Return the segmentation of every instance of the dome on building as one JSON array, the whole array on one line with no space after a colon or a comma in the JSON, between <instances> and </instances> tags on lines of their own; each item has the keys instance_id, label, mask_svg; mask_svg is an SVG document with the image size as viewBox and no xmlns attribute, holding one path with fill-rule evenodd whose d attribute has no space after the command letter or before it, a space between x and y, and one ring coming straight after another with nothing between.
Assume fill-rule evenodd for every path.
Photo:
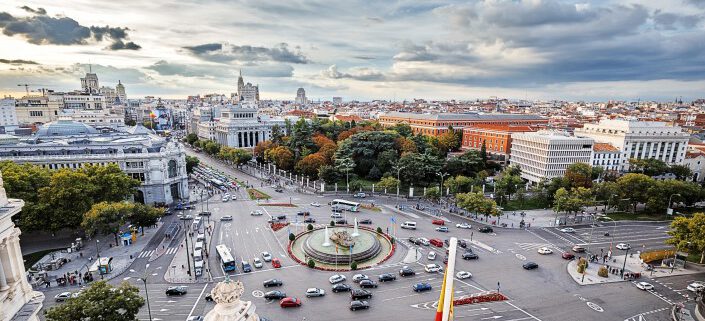
<instances>
[{"instance_id":1,"label":"dome on building","mask_svg":"<svg viewBox=\"0 0 705 321\"><path fill-rule=\"evenodd\" d=\"M40 137L55 136L70 136L74 135L97 134L98 132L96 129L90 126L83 123L67 120L59 120L45 124L38 129L35 135Z\"/></svg>"}]
</instances>

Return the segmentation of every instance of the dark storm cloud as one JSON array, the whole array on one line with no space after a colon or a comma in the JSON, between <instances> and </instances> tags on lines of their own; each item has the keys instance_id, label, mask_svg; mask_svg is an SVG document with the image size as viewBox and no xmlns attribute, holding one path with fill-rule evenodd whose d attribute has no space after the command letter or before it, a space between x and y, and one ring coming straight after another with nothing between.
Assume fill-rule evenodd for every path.
<instances>
[{"instance_id":1,"label":"dark storm cloud","mask_svg":"<svg viewBox=\"0 0 705 321\"><path fill-rule=\"evenodd\" d=\"M32 65L36 65L40 64L34 61L18 59L0 59L0 63L15 65L23 65L27 64Z\"/></svg>"},{"instance_id":2,"label":"dark storm cloud","mask_svg":"<svg viewBox=\"0 0 705 321\"><path fill-rule=\"evenodd\" d=\"M194 46L184 47L188 52L206 61L219 62L230 62L234 61L245 62L250 62L267 61L288 63L301 64L306 64L311 61L300 51L300 48L296 47L292 51L287 43L281 43L271 48L246 45L241 45L243 46L212 43Z\"/></svg>"},{"instance_id":3,"label":"dark storm cloud","mask_svg":"<svg viewBox=\"0 0 705 321\"><path fill-rule=\"evenodd\" d=\"M104 26L93 26L87 27L82 25L72 18L66 17L51 17L47 15L45 10L41 8L35 10L25 6L23 9L31 13L37 14L25 17L15 17L6 12L0 12L0 28L4 34L8 36L21 35L25 37L29 43L40 45L48 44L61 45L82 45L87 44L91 39L99 42L110 40L113 42L107 49L116 50L124 49L135 50L140 49L140 46L131 42L123 43L128 37L127 32L128 28Z\"/></svg>"}]
</instances>

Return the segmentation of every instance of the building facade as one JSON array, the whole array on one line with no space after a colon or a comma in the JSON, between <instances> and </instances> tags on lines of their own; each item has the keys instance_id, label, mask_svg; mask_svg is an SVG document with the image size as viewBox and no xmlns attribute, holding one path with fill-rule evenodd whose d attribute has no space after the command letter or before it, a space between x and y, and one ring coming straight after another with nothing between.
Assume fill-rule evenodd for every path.
<instances>
[{"instance_id":1,"label":"building facade","mask_svg":"<svg viewBox=\"0 0 705 321\"><path fill-rule=\"evenodd\" d=\"M466 149L481 150L483 143L488 154L497 156L500 161L506 160L510 154L512 138L512 133L531 132L536 130L530 126L498 125L492 125L478 124L470 127L463 128L463 136L461 146L462 149Z\"/></svg>"},{"instance_id":2,"label":"building facade","mask_svg":"<svg viewBox=\"0 0 705 321\"><path fill-rule=\"evenodd\" d=\"M222 145L237 148L254 148L260 141L269 140L272 134L272 128L276 122L262 120L256 109L234 107L221 112L221 116L215 126L215 140Z\"/></svg>"},{"instance_id":3,"label":"building facade","mask_svg":"<svg viewBox=\"0 0 705 321\"><path fill-rule=\"evenodd\" d=\"M691 181L702 183L705 179L705 153L696 150L687 152L684 161L684 165L688 167L692 173Z\"/></svg>"},{"instance_id":4,"label":"building facade","mask_svg":"<svg viewBox=\"0 0 705 321\"><path fill-rule=\"evenodd\" d=\"M24 205L24 201L19 199L8 199L4 188L1 173L0 175L0 206L2 210L0 214L0 320L5 321L39 321L38 314L41 308L44 297L42 293L33 291L28 282L19 240L21 233L20 229L15 226L11 217L19 213Z\"/></svg>"},{"instance_id":5,"label":"building facade","mask_svg":"<svg viewBox=\"0 0 705 321\"><path fill-rule=\"evenodd\" d=\"M120 79L119 82L116 86L116 95L121 105L122 104L126 104L127 102L127 98L125 88L123 84L122 85Z\"/></svg>"},{"instance_id":6,"label":"building facade","mask_svg":"<svg viewBox=\"0 0 705 321\"><path fill-rule=\"evenodd\" d=\"M84 78L80 78L82 91L88 93L98 93L100 88L98 79L97 74L91 72L87 72Z\"/></svg>"},{"instance_id":7,"label":"building facade","mask_svg":"<svg viewBox=\"0 0 705 321\"><path fill-rule=\"evenodd\" d=\"M64 100L62 94L49 93L41 96L26 96L16 100L15 106L15 110L17 117L18 124L21 125L44 124L56 120L60 111L64 106L63 104Z\"/></svg>"},{"instance_id":8,"label":"building facade","mask_svg":"<svg viewBox=\"0 0 705 321\"><path fill-rule=\"evenodd\" d=\"M575 137L563 132L544 131L525 133L512 133L512 145L510 159L511 164L518 166L521 170L521 177L532 183L536 183L556 177L563 177L568 166L574 163L583 163L590 164L593 150L594 139Z\"/></svg>"},{"instance_id":9,"label":"building facade","mask_svg":"<svg viewBox=\"0 0 705 321\"><path fill-rule=\"evenodd\" d=\"M477 113L455 114L448 113L434 114L424 114L397 112L391 112L380 116L379 117L380 124L385 127L390 127L402 123L409 124L412 130L416 134L421 134L429 136L439 136L448 131L449 126L453 126L454 130L459 130L476 125L492 125L537 126L544 126L548 124L548 119L536 115L524 114L483 114Z\"/></svg>"},{"instance_id":10,"label":"building facade","mask_svg":"<svg viewBox=\"0 0 705 321\"><path fill-rule=\"evenodd\" d=\"M63 94L63 108L68 109L92 110L97 109L102 109L106 107L106 97L98 93L88 92L72 92Z\"/></svg>"},{"instance_id":11,"label":"building facade","mask_svg":"<svg viewBox=\"0 0 705 321\"><path fill-rule=\"evenodd\" d=\"M100 110L78 110L66 109L60 113L58 119L72 121L86 124L93 127L100 128L107 127L117 129L123 128L125 125L125 119L124 115L110 113L110 111L106 109Z\"/></svg>"},{"instance_id":12,"label":"building facade","mask_svg":"<svg viewBox=\"0 0 705 321\"><path fill-rule=\"evenodd\" d=\"M4 98L0 100L0 131L4 133L8 133L13 134L15 130L19 126L16 110L16 100L12 98Z\"/></svg>"},{"instance_id":13,"label":"building facade","mask_svg":"<svg viewBox=\"0 0 705 321\"><path fill-rule=\"evenodd\" d=\"M103 165L115 163L127 174L141 182L135 200L148 204L169 204L181 199L188 199L189 193L184 148L179 142L151 134L149 130L141 126L132 127L124 131L101 132L86 124L64 120L60 120L42 126L30 137L0 145L0 160L8 160L18 163L31 163L52 169L69 168L80 168L86 164Z\"/></svg>"},{"instance_id":14,"label":"building facade","mask_svg":"<svg viewBox=\"0 0 705 321\"><path fill-rule=\"evenodd\" d=\"M306 95L304 88L298 88L296 96L295 103L298 104L302 105L307 104L307 100Z\"/></svg>"},{"instance_id":15,"label":"building facade","mask_svg":"<svg viewBox=\"0 0 705 321\"><path fill-rule=\"evenodd\" d=\"M668 164L682 164L685 158L689 137L679 126L670 126L664 122L602 119L598 124L587 124L583 127L575 130L575 136L589 137L600 143L607 143L619 149L621 153L621 162L620 170L625 171L629 169L629 159L646 159L653 158L661 160Z\"/></svg>"},{"instance_id":16,"label":"building facade","mask_svg":"<svg viewBox=\"0 0 705 321\"><path fill-rule=\"evenodd\" d=\"M593 153L591 162L591 166L596 167L601 167L608 171L619 171L622 163L621 152L615 147L610 144L604 143L594 143L593 148Z\"/></svg>"}]
</instances>

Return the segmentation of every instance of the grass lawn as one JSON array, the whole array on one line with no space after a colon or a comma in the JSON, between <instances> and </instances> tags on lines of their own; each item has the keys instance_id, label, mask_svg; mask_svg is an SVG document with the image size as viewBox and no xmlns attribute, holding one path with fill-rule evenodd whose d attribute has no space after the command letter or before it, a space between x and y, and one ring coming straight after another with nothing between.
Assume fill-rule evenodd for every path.
<instances>
[{"instance_id":1,"label":"grass lawn","mask_svg":"<svg viewBox=\"0 0 705 321\"><path fill-rule=\"evenodd\" d=\"M258 190L253 188L247 189L250 199L253 200L270 199L271 197L269 195Z\"/></svg>"},{"instance_id":2,"label":"grass lawn","mask_svg":"<svg viewBox=\"0 0 705 321\"><path fill-rule=\"evenodd\" d=\"M541 202L537 199L533 198L528 198L523 201L523 203L513 199L502 206L505 211L527 210L534 209L541 209L548 208L547 204Z\"/></svg>"},{"instance_id":3,"label":"grass lawn","mask_svg":"<svg viewBox=\"0 0 705 321\"><path fill-rule=\"evenodd\" d=\"M43 257L47 254L52 252L60 250L64 248L59 248L55 249L50 249L28 254L23 256L24 263L26 271L27 269L28 271L31 267L33 265L37 262Z\"/></svg>"}]
</instances>

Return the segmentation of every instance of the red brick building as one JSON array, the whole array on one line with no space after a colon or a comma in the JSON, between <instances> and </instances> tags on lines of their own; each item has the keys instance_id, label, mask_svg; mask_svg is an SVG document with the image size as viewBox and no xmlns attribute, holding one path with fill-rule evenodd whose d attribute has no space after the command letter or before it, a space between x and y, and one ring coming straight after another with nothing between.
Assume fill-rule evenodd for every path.
<instances>
[{"instance_id":1,"label":"red brick building","mask_svg":"<svg viewBox=\"0 0 705 321\"><path fill-rule=\"evenodd\" d=\"M461 148L466 149L473 149L480 150L484 141L487 153L497 156L500 160L504 160L509 156L511 149L512 133L529 132L539 130L538 126L535 127L523 125L510 125L478 124L463 129L463 136Z\"/></svg>"},{"instance_id":2,"label":"red brick building","mask_svg":"<svg viewBox=\"0 0 705 321\"><path fill-rule=\"evenodd\" d=\"M421 134L431 136L437 136L441 135L447 131L450 125L456 130L461 130L467 127L473 127L479 125L521 126L544 126L548 123L548 119L537 115L521 114L488 114L472 113L452 114L448 113L434 114L426 114L395 112L390 112L379 117L380 124L385 127L390 127L400 123L408 123L415 134Z\"/></svg>"}]
</instances>

